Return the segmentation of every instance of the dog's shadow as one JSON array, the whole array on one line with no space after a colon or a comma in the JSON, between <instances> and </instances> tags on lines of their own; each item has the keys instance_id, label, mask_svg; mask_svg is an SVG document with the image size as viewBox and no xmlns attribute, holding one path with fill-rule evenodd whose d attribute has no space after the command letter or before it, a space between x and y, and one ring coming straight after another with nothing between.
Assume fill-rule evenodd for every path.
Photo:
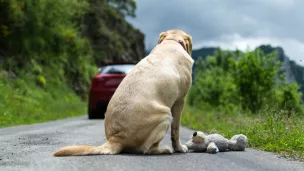
<instances>
[{"instance_id":1,"label":"dog's shadow","mask_svg":"<svg viewBox=\"0 0 304 171\"><path fill-rule=\"evenodd\" d=\"M194 154L212 155L214 155L222 153L239 152L244 152L242 151L237 151L227 150L225 151L214 153L200 152L190 151L186 153L180 153L164 154L136 154L125 152L119 153L121 154L115 154L117 155L124 156L141 157L145 156L150 157L163 157L174 156L178 156L191 155L191 153Z\"/></svg>"},{"instance_id":2,"label":"dog's shadow","mask_svg":"<svg viewBox=\"0 0 304 171\"><path fill-rule=\"evenodd\" d=\"M125 153L121 153L117 155L125 156L140 157L146 156L149 157L163 157L174 156L178 156L187 155L187 153L180 153L164 154L139 154Z\"/></svg>"}]
</instances>

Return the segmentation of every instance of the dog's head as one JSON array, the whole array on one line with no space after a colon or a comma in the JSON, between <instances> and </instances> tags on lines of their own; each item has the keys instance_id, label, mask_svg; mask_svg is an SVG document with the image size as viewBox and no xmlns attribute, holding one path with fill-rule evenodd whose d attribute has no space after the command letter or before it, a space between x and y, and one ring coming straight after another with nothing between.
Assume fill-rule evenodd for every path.
<instances>
[{"instance_id":1,"label":"dog's head","mask_svg":"<svg viewBox=\"0 0 304 171\"><path fill-rule=\"evenodd\" d=\"M183 31L181 30L168 30L170 31L162 32L159 37L158 44L159 44L165 40L174 40L181 44L183 47L188 53L191 57L192 51L192 37Z\"/></svg>"}]
</instances>

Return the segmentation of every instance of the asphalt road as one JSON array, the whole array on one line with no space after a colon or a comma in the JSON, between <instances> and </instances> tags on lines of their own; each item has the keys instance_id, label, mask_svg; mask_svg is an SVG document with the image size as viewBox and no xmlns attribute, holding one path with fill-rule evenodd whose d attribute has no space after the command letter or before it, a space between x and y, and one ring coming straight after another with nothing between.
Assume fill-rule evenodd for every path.
<instances>
[{"instance_id":1,"label":"asphalt road","mask_svg":"<svg viewBox=\"0 0 304 171\"><path fill-rule=\"evenodd\" d=\"M124 170L139 171L167 171L172 170L177 171L196 170L205 171L203 170L214 171L250 171L254 170L261 171L304 171L304 163L285 159L271 153L248 149L243 152L227 152L214 154L196 153L150 156L124 154L108 156L61 157L57 158L51 156L51 153L62 146L71 145L101 145L105 140L103 120L89 120L84 116L74 118L26 126L22 126L0 129L0 171L12 170L25 171L67 171L71 170L88 171L92 170L97 171L120 171ZM194 131L182 127L181 132L181 137L184 144ZM162 143L170 144L169 131Z\"/></svg>"}]
</instances>

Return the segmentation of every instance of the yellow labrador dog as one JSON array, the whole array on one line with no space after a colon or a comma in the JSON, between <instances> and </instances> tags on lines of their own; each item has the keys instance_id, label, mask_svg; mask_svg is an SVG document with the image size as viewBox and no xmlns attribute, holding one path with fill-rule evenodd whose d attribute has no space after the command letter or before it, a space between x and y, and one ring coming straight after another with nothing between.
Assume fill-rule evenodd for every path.
<instances>
[{"instance_id":1,"label":"yellow labrador dog","mask_svg":"<svg viewBox=\"0 0 304 171\"><path fill-rule=\"evenodd\" d=\"M188 151L187 147L181 144L179 135L180 119L182 113L186 95L191 86L192 80L191 76L193 61L191 57L192 49L192 40L191 36L180 30L170 30L160 34L158 45L152 50L150 54L140 61L122 81L111 99L108 105L105 118L105 131L107 140L102 146L67 146L53 153L54 156L71 156L86 155L117 154L122 152L146 154L169 154L175 152L180 152L184 153ZM173 150L170 146L161 146L160 142L171 125L171 137Z\"/></svg>"}]
</instances>

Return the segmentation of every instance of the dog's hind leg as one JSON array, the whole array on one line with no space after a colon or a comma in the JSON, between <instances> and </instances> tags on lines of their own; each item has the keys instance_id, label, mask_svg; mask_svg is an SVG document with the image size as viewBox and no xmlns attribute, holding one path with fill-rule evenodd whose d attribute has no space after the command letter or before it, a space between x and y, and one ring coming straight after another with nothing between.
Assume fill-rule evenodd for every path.
<instances>
[{"instance_id":1,"label":"dog's hind leg","mask_svg":"<svg viewBox=\"0 0 304 171\"><path fill-rule=\"evenodd\" d=\"M120 153L123 149L123 145L119 143L115 143L110 141L108 141L102 145L95 148L93 152L95 153L93 154L116 154Z\"/></svg>"},{"instance_id":2,"label":"dog's hind leg","mask_svg":"<svg viewBox=\"0 0 304 171\"><path fill-rule=\"evenodd\" d=\"M169 154L173 153L173 151L171 147L167 146L163 146L159 144L161 140L162 140L164 136L171 124L171 119L169 116L168 119L166 119L155 127L155 128L151 133L147 139L145 144L143 146L144 151L143 149L144 154Z\"/></svg>"},{"instance_id":3,"label":"dog's hind leg","mask_svg":"<svg viewBox=\"0 0 304 171\"><path fill-rule=\"evenodd\" d=\"M151 148L144 154L172 154L173 152L172 148L168 146L162 145L161 145L158 143L155 144L151 146Z\"/></svg>"}]
</instances>

